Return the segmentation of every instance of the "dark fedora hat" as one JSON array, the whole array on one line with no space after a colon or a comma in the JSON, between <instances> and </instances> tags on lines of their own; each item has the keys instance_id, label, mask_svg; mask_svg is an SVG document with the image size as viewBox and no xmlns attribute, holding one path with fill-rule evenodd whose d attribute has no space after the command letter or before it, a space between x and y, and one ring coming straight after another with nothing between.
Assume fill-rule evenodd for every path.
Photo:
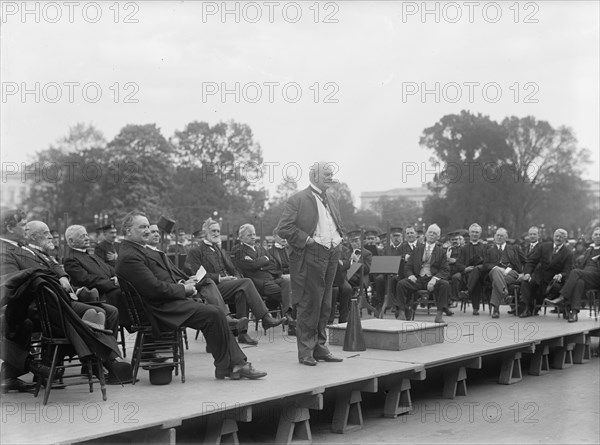
<instances>
[{"instance_id":1,"label":"dark fedora hat","mask_svg":"<svg viewBox=\"0 0 600 445\"><path fill-rule=\"evenodd\" d=\"M166 385L171 383L172 379L172 373L174 366L173 364L163 364L165 365L156 366L149 369L150 383L154 385Z\"/></svg>"}]
</instances>

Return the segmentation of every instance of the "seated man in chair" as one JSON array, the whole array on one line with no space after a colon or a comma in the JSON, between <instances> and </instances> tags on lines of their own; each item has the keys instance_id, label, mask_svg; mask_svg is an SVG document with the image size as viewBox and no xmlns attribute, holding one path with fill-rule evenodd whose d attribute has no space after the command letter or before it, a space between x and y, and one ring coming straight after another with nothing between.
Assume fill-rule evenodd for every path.
<instances>
[{"instance_id":1,"label":"seated man in chair","mask_svg":"<svg viewBox=\"0 0 600 445\"><path fill-rule=\"evenodd\" d=\"M525 264L523 280L521 283L521 300L523 307L520 311L520 317L524 318L535 314L536 316L542 301L535 296L542 293L548 286L553 281L558 284L559 289L565 283L566 279L573 267L573 253L571 249L565 245L568 235L567 231L559 228L554 233L552 242L543 243L530 251Z\"/></svg>"},{"instance_id":2,"label":"seated man in chair","mask_svg":"<svg viewBox=\"0 0 600 445\"><path fill-rule=\"evenodd\" d=\"M235 265L242 273L246 277L251 279L260 294L264 296L268 300L280 302L282 307L282 313L291 316L292 309L291 304L291 282L289 274L283 275L277 268L275 261L268 252L260 243L256 243L256 234L254 226L250 224L244 224L239 228L238 235L240 242L232 251L232 257Z\"/></svg>"},{"instance_id":3,"label":"seated man in chair","mask_svg":"<svg viewBox=\"0 0 600 445\"><path fill-rule=\"evenodd\" d=\"M149 315L157 325L166 330L172 330L184 327L201 330L205 338L209 349L214 358L215 376L218 379L228 378L237 380L241 378L256 379L266 376L266 372L259 371L253 368L238 345L230 331L225 312L217 306L204 304L192 299L198 292L196 285L192 283L179 283L174 276L164 253L160 257L162 265L150 257L146 247L150 234L150 225L145 215L137 211L132 211L123 218L122 231L125 238L121 247L116 270L118 276L128 281L138 292L146 305Z\"/></svg>"},{"instance_id":4,"label":"seated man in chair","mask_svg":"<svg viewBox=\"0 0 600 445\"><path fill-rule=\"evenodd\" d=\"M45 252L54 248L52 235L47 225L40 221L26 221L25 214L19 210L7 212L3 218L2 235L0 242L0 267L3 275L15 274L20 271L33 270L42 271L57 281L69 297L67 304L80 319L91 309L95 312L101 312L105 315L106 327L115 333L118 327L119 312L116 308L107 304L96 307L77 301L77 296L63 267ZM131 364L122 361L115 337L104 334L98 334L99 343L86 344L85 340L74 334L71 338L72 342L78 345L79 351L89 352L91 347L95 350L102 350L101 355L105 361L104 365L109 371L109 382L124 383L131 380ZM2 380L8 379L9 383L3 385L3 389L9 391L14 389L19 390L21 386L16 378L24 372L14 369L9 369L3 373ZM30 337L21 338L20 345L27 347L30 341ZM14 325L19 322L28 323L24 320L6 320L9 324Z\"/></svg>"},{"instance_id":5,"label":"seated man in chair","mask_svg":"<svg viewBox=\"0 0 600 445\"><path fill-rule=\"evenodd\" d=\"M507 230L503 228L498 228L494 237L494 244L487 248L483 266L488 275L492 285L492 291L490 299L490 304L492 308L492 318L499 318L499 306L508 295L509 285L517 283L523 270L524 254L518 246L507 244L508 234Z\"/></svg>"},{"instance_id":6,"label":"seated man in chair","mask_svg":"<svg viewBox=\"0 0 600 445\"><path fill-rule=\"evenodd\" d=\"M204 222L203 227L205 237L198 247L189 250L184 269L190 273L195 273L202 265L207 272L207 277L214 281L225 302L229 304L235 304L237 318L243 318L248 316L250 308L257 319L262 319L262 325L265 330L279 325L283 321L273 318L251 279L241 277L232 262L228 254L220 248L221 235L219 223L209 218ZM242 339L242 343L257 344L257 341L248 336Z\"/></svg>"},{"instance_id":7,"label":"seated man in chair","mask_svg":"<svg viewBox=\"0 0 600 445\"><path fill-rule=\"evenodd\" d=\"M593 229L592 238L593 244L588 247L584 254L580 268L572 269L568 276L565 283L560 292L560 296L553 300L545 300L550 304L557 304L564 303L569 310L568 319L569 322L578 322L578 315L581 305L581 300L586 290L600 288L600 226Z\"/></svg>"},{"instance_id":8,"label":"seated man in chair","mask_svg":"<svg viewBox=\"0 0 600 445\"><path fill-rule=\"evenodd\" d=\"M435 323L443 323L442 314L452 315L452 312L448 309L450 289L448 281L449 271L446 252L438 241L441 231L438 225L432 224L426 232L426 243L418 245L406 264L405 271L406 278L398 282L397 294L392 303L399 307L398 318L402 320L407 319L406 310L412 307L412 294L419 290L426 290L433 293L436 302L437 312L435 319Z\"/></svg>"}]
</instances>

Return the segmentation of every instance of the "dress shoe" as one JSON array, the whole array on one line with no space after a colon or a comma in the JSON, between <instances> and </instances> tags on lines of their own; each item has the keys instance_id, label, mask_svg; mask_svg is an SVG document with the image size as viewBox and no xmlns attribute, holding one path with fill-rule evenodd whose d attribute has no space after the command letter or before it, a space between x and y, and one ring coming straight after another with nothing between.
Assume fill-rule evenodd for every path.
<instances>
[{"instance_id":1,"label":"dress shoe","mask_svg":"<svg viewBox=\"0 0 600 445\"><path fill-rule=\"evenodd\" d=\"M569 313L568 322L570 323L577 322L578 320L578 313L574 311L572 311Z\"/></svg>"},{"instance_id":2,"label":"dress shoe","mask_svg":"<svg viewBox=\"0 0 600 445\"><path fill-rule=\"evenodd\" d=\"M496 319L500 318L499 317L499 313L498 309L494 309L492 313L491 318Z\"/></svg>"},{"instance_id":3,"label":"dress shoe","mask_svg":"<svg viewBox=\"0 0 600 445\"><path fill-rule=\"evenodd\" d=\"M237 333L247 331L248 322L248 318L247 317L243 317L239 319L237 319L231 316L232 315L227 315L227 319L230 330L236 330L239 332Z\"/></svg>"},{"instance_id":4,"label":"dress shoe","mask_svg":"<svg viewBox=\"0 0 600 445\"><path fill-rule=\"evenodd\" d=\"M477 309L473 309L473 314L474 316L478 316L479 314L479 310Z\"/></svg>"},{"instance_id":5,"label":"dress shoe","mask_svg":"<svg viewBox=\"0 0 600 445\"><path fill-rule=\"evenodd\" d=\"M515 314L515 310L512 309L506 312L511 315L514 314Z\"/></svg>"},{"instance_id":6,"label":"dress shoe","mask_svg":"<svg viewBox=\"0 0 600 445\"><path fill-rule=\"evenodd\" d=\"M267 374L266 372L257 370L253 368L252 364L248 362L241 366L235 366L231 373L230 378L235 380L239 380L241 378L254 379L258 379L266 376Z\"/></svg>"},{"instance_id":7,"label":"dress shoe","mask_svg":"<svg viewBox=\"0 0 600 445\"><path fill-rule=\"evenodd\" d=\"M271 329L269 328L275 327L281 324L283 320L278 320L274 318L269 314L267 313L262 319L262 325L264 330Z\"/></svg>"},{"instance_id":8,"label":"dress shoe","mask_svg":"<svg viewBox=\"0 0 600 445\"><path fill-rule=\"evenodd\" d=\"M3 380L0 384L0 393L3 394L10 392L31 392L35 389L36 383L29 383L22 380L18 378L9 378Z\"/></svg>"},{"instance_id":9,"label":"dress shoe","mask_svg":"<svg viewBox=\"0 0 600 445\"><path fill-rule=\"evenodd\" d=\"M532 313L528 310L526 310L518 316L521 318L526 318L532 316Z\"/></svg>"},{"instance_id":10,"label":"dress shoe","mask_svg":"<svg viewBox=\"0 0 600 445\"><path fill-rule=\"evenodd\" d=\"M302 357L304 358L299 358L299 363L308 366L315 366L317 365L317 361L312 357Z\"/></svg>"},{"instance_id":11,"label":"dress shoe","mask_svg":"<svg viewBox=\"0 0 600 445\"><path fill-rule=\"evenodd\" d=\"M313 358L317 361L332 362L341 362L344 360L341 358L333 356L331 353L324 356L320 356Z\"/></svg>"},{"instance_id":12,"label":"dress shoe","mask_svg":"<svg viewBox=\"0 0 600 445\"><path fill-rule=\"evenodd\" d=\"M444 307L443 312L446 316L450 316L454 315L454 312L447 308L445 308Z\"/></svg>"},{"instance_id":13,"label":"dress shoe","mask_svg":"<svg viewBox=\"0 0 600 445\"><path fill-rule=\"evenodd\" d=\"M123 384L132 382L132 368L131 364L123 361L117 360L113 360L105 365L109 372L109 380L118 384L121 383Z\"/></svg>"},{"instance_id":14,"label":"dress shoe","mask_svg":"<svg viewBox=\"0 0 600 445\"><path fill-rule=\"evenodd\" d=\"M252 345L254 346L258 344L258 341L249 336L248 332L243 332L238 335L238 343L243 344Z\"/></svg>"},{"instance_id":15,"label":"dress shoe","mask_svg":"<svg viewBox=\"0 0 600 445\"><path fill-rule=\"evenodd\" d=\"M543 302L551 305L557 305L564 301L565 300L564 297L560 296L554 299L550 299L546 298Z\"/></svg>"},{"instance_id":16,"label":"dress shoe","mask_svg":"<svg viewBox=\"0 0 600 445\"><path fill-rule=\"evenodd\" d=\"M48 378L50 374L50 367L47 366L42 364L41 361L37 360L30 360L27 367L28 371L36 375Z\"/></svg>"}]
</instances>

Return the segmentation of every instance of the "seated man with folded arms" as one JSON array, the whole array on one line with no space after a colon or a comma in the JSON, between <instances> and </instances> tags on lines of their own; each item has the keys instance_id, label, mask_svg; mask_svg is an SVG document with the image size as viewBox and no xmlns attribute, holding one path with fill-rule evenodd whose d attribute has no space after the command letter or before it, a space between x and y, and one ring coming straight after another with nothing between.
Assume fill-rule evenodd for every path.
<instances>
[{"instance_id":1,"label":"seated man with folded arms","mask_svg":"<svg viewBox=\"0 0 600 445\"><path fill-rule=\"evenodd\" d=\"M190 249L185 264L186 272L195 273L202 265L207 272L207 277L214 281L225 302L230 305L235 303L237 318L247 317L249 313L248 308L250 308L257 319L262 319L262 325L265 330L279 325L282 321L272 317L251 279L241 277L227 253L220 248L220 227L219 223L209 218L202 224L205 235L203 242L197 247ZM246 335L246 338L237 339L243 343L255 345L259 342Z\"/></svg>"},{"instance_id":2,"label":"seated man with folded arms","mask_svg":"<svg viewBox=\"0 0 600 445\"><path fill-rule=\"evenodd\" d=\"M507 230L503 228L498 228L494 237L494 244L487 248L484 263L484 271L487 271L489 277L492 285L492 291L490 299L490 304L492 307L492 318L499 318L499 307L501 303L508 295L508 287L518 281L523 270L523 265L525 258L523 253L517 245L507 245L508 234Z\"/></svg>"},{"instance_id":3,"label":"seated man with folded arms","mask_svg":"<svg viewBox=\"0 0 600 445\"><path fill-rule=\"evenodd\" d=\"M578 314L581 307L581 298L588 289L600 289L600 226L593 229L592 238L592 243L584 253L580 268L572 269L568 276L565 283L560 292L560 296L553 300L545 300L551 304L555 304L564 303L569 309L568 322L578 322Z\"/></svg>"},{"instance_id":4,"label":"seated man with folded arms","mask_svg":"<svg viewBox=\"0 0 600 445\"><path fill-rule=\"evenodd\" d=\"M435 323L443 323L442 314L452 315L448 308L448 303L450 292L450 286L447 280L449 276L449 270L446 252L438 241L441 231L438 225L434 224L427 229L425 243L416 245L415 250L406 263L405 270L406 278L398 282L397 295L393 304L399 307L398 318L402 320L407 319L406 314L407 309L412 309L412 295L415 291L422 290L433 292L437 309Z\"/></svg>"},{"instance_id":5,"label":"seated man with folded arms","mask_svg":"<svg viewBox=\"0 0 600 445\"><path fill-rule=\"evenodd\" d=\"M47 225L40 221L34 221L26 222L24 213L20 211L12 211L7 214L3 221L3 232L0 249L0 265L3 276L28 269L38 269L47 272L54 277L71 297L68 304L81 319L90 310L104 314L106 324L106 328L115 332L118 327L119 312L116 308L107 304L96 307L77 301L77 296L63 267L51 257L46 254L46 250L50 250L54 247L52 235ZM90 352L90 348L97 352L105 360L104 365L109 371L109 383L124 383L131 380L131 364L122 361L115 337L104 334L98 334L99 344L89 345L78 337L71 340L75 342L82 341L75 346L80 351ZM103 352L93 349L100 344ZM19 377L13 373L8 378ZM21 389L9 387L6 390ZM29 337L22 346L29 342Z\"/></svg>"},{"instance_id":6,"label":"seated man with folded arms","mask_svg":"<svg viewBox=\"0 0 600 445\"><path fill-rule=\"evenodd\" d=\"M240 242L232 251L232 257L235 265L240 272L246 277L251 279L260 294L264 296L269 300L281 302L282 308L282 313L290 317L292 312L291 303L291 282L289 274L283 275L277 268L275 261L268 252L260 243L256 243L256 234L254 226L250 224L244 224L239 228L238 235Z\"/></svg>"},{"instance_id":7,"label":"seated man with folded arms","mask_svg":"<svg viewBox=\"0 0 600 445\"><path fill-rule=\"evenodd\" d=\"M548 242L542 243L536 248L532 249L527 257L524 272L523 280L520 287L521 291L521 302L522 306L519 317L524 318L535 314L536 316L542 301L536 301L536 296L542 292L554 281L560 287L565 283L566 279L573 267L573 252L565 243L567 239L568 235L567 231L559 228L553 233L553 242ZM533 292L536 288L539 292Z\"/></svg>"},{"instance_id":8,"label":"seated man with folded arms","mask_svg":"<svg viewBox=\"0 0 600 445\"><path fill-rule=\"evenodd\" d=\"M464 294L469 301L470 299L473 309L473 315L479 315L479 309L482 293L482 286L484 278L486 274L482 272L486 246L480 239L482 229L479 224L473 223L469 228L469 242L462 246L455 264L457 272L451 276L451 284L459 296ZM466 291L463 290L466 284Z\"/></svg>"},{"instance_id":9,"label":"seated man with folded arms","mask_svg":"<svg viewBox=\"0 0 600 445\"><path fill-rule=\"evenodd\" d=\"M195 283L179 282L167 261L164 253L158 256L160 262L152 258L146 246L150 236L150 225L147 218L142 212L132 211L123 218L122 231L124 238L120 249L116 272L120 280L127 280L138 292L146 305L148 314L158 326L166 330L172 330L184 327L201 330L207 342L207 346L214 358L215 376L218 379L228 378L237 380L243 378L256 379L266 376L266 372L259 371L253 368L240 348L230 330L225 313L221 308L196 301L193 297L197 295L198 291Z\"/></svg>"}]
</instances>

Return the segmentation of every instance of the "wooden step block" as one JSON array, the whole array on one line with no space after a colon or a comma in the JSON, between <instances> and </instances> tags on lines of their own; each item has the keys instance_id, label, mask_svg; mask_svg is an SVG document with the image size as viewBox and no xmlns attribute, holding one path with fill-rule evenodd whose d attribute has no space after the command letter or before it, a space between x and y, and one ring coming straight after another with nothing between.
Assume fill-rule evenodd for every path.
<instances>
[{"instance_id":1,"label":"wooden step block","mask_svg":"<svg viewBox=\"0 0 600 445\"><path fill-rule=\"evenodd\" d=\"M404 350L444 342L444 329L448 324L441 323L409 321L386 319L368 319L361 322L362 331L366 347L374 349L395 350ZM328 340L331 345L343 346L347 323L328 325L329 333Z\"/></svg>"}]
</instances>

